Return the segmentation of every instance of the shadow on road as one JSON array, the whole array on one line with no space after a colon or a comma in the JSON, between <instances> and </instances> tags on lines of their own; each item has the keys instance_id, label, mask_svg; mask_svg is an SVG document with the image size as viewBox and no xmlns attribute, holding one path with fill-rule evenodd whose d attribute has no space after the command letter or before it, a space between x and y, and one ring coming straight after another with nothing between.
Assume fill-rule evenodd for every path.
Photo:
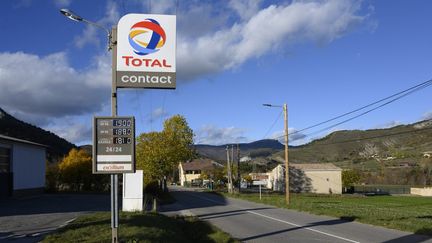
<instances>
[{"instance_id":1,"label":"shadow on road","mask_svg":"<svg viewBox=\"0 0 432 243\"><path fill-rule=\"evenodd\" d=\"M160 212L165 213L173 212L192 209L203 208L217 206L222 206L227 205L226 199L217 195L212 194L208 192L204 198L202 195L203 193L199 191L195 191L186 189L171 189L170 187L170 192L172 196L176 199L176 203L171 204L167 205L163 205L160 209ZM197 199L199 200L192 200Z\"/></svg>"},{"instance_id":2,"label":"shadow on road","mask_svg":"<svg viewBox=\"0 0 432 243\"><path fill-rule=\"evenodd\" d=\"M14 198L2 200L0 202L0 217L8 216L29 215L34 214L57 213L77 212L96 211L110 211L110 196L106 194L42 194L42 195L19 199Z\"/></svg>"},{"instance_id":3,"label":"shadow on road","mask_svg":"<svg viewBox=\"0 0 432 243\"><path fill-rule=\"evenodd\" d=\"M341 219L329 220L312 223L304 226L290 228L266 233L248 237L239 240L242 241L246 241L255 240L260 238L278 234L280 234L288 232L307 228L311 228L315 226L332 225L342 224L352 222L354 219L350 216L342 216ZM384 243L418 243L426 241L432 238L431 236L422 235L416 234L411 234L413 235L409 235L398 238L383 242ZM344 219L349 219L347 220Z\"/></svg>"}]
</instances>

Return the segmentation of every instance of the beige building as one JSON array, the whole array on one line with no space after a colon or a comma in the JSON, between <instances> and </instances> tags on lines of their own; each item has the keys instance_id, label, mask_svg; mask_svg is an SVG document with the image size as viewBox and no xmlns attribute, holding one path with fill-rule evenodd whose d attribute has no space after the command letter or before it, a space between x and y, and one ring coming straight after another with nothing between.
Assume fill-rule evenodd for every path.
<instances>
[{"instance_id":1,"label":"beige building","mask_svg":"<svg viewBox=\"0 0 432 243\"><path fill-rule=\"evenodd\" d=\"M316 163L312 164L290 164L290 183L291 191L300 192L308 192L324 194L342 194L342 169L330 163ZM276 191L285 191L285 168L283 165L279 165L269 172L269 177L267 187Z\"/></svg>"},{"instance_id":2,"label":"beige building","mask_svg":"<svg viewBox=\"0 0 432 243\"><path fill-rule=\"evenodd\" d=\"M183 186L187 185L191 185L193 181L199 179L202 173L202 172L207 171L205 172L210 173L217 167L222 167L224 166L214 161L207 159L196 159L190 162L180 163L179 164L178 168L179 170L179 175L180 185Z\"/></svg>"}]
</instances>

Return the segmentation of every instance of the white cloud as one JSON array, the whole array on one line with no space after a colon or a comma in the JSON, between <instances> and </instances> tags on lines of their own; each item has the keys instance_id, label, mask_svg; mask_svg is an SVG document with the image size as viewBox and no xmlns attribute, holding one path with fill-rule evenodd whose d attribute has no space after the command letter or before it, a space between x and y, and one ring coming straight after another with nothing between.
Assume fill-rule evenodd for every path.
<instances>
[{"instance_id":1,"label":"white cloud","mask_svg":"<svg viewBox=\"0 0 432 243\"><path fill-rule=\"evenodd\" d=\"M88 44L99 46L101 43L108 45L108 41L104 42L101 42L100 38L100 34L103 33L101 29L89 24L87 24L83 32L80 36L75 37L74 42L77 47L81 48ZM112 1L108 1L104 17L96 22L103 26L109 27L117 23L120 17L120 13L118 7L116 3ZM84 17L86 16L81 16Z\"/></svg>"},{"instance_id":2,"label":"white cloud","mask_svg":"<svg viewBox=\"0 0 432 243\"><path fill-rule=\"evenodd\" d=\"M168 113L161 107L158 108L154 109L151 113L149 118L149 122L153 122L159 119L162 119L168 116L170 114Z\"/></svg>"},{"instance_id":3,"label":"white cloud","mask_svg":"<svg viewBox=\"0 0 432 243\"><path fill-rule=\"evenodd\" d=\"M335 0L326 1L295 1L288 5L272 5L257 12L253 10L250 18L245 17L239 22L234 22L227 28L221 28L213 33L209 33L196 38L190 38L180 35L177 47L178 65L178 77L182 80L190 80L200 77L213 74L234 68L253 58L258 58L270 52L274 52L290 45L300 42L328 43L340 37L354 26L362 22L366 18L356 14L361 8L359 1Z\"/></svg>"},{"instance_id":4,"label":"white cloud","mask_svg":"<svg viewBox=\"0 0 432 243\"><path fill-rule=\"evenodd\" d=\"M67 7L71 4L72 0L54 0L54 5L55 3L56 7L62 8L60 7Z\"/></svg>"},{"instance_id":5,"label":"white cloud","mask_svg":"<svg viewBox=\"0 0 432 243\"><path fill-rule=\"evenodd\" d=\"M380 129L391 128L402 124L402 122L398 121L391 121L389 122L375 126L374 128L376 129Z\"/></svg>"},{"instance_id":6,"label":"white cloud","mask_svg":"<svg viewBox=\"0 0 432 243\"><path fill-rule=\"evenodd\" d=\"M61 137L72 143L77 144L87 144L91 142L92 138L92 127L88 124L76 123L70 122L66 122L62 121L64 122L51 126L47 127L43 127L46 129L51 131Z\"/></svg>"},{"instance_id":7,"label":"white cloud","mask_svg":"<svg viewBox=\"0 0 432 243\"><path fill-rule=\"evenodd\" d=\"M235 10L242 20L246 20L249 19L256 14L259 10L262 0L251 0L253 1L247 0L230 0L228 6L234 10Z\"/></svg>"},{"instance_id":8,"label":"white cloud","mask_svg":"<svg viewBox=\"0 0 432 243\"><path fill-rule=\"evenodd\" d=\"M422 118L423 120L427 120L432 119L432 111L424 113Z\"/></svg>"},{"instance_id":9,"label":"white cloud","mask_svg":"<svg viewBox=\"0 0 432 243\"><path fill-rule=\"evenodd\" d=\"M15 53L0 53L0 82L3 86L0 90L0 104L7 112L17 116L25 121L30 121L37 125L43 125L48 123L52 119L86 114L99 111L103 108L104 104L109 102L109 98L111 82L107 82L111 74L108 55L95 58L91 69L80 73L69 65L66 54L61 52L52 54L47 56L40 56L19 52Z\"/></svg>"},{"instance_id":10,"label":"white cloud","mask_svg":"<svg viewBox=\"0 0 432 243\"><path fill-rule=\"evenodd\" d=\"M302 144L306 142L306 135L303 133L297 131L297 129L293 128L288 128L289 140L289 144L291 145L295 145ZM284 131L277 131L270 136L271 139L277 139L280 143L285 144L285 135Z\"/></svg>"},{"instance_id":11,"label":"white cloud","mask_svg":"<svg viewBox=\"0 0 432 243\"><path fill-rule=\"evenodd\" d=\"M241 128L232 127L220 128L213 125L205 125L199 129L196 133L196 144L203 144L218 145L234 143L240 143L249 142L249 139L245 137L245 130Z\"/></svg>"}]
</instances>

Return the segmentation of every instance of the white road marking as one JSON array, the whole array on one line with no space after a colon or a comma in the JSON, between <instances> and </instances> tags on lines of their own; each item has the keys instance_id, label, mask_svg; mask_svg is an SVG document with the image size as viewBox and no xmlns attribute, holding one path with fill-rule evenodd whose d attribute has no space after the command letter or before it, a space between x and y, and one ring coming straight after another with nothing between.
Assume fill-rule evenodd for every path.
<instances>
[{"instance_id":1,"label":"white road marking","mask_svg":"<svg viewBox=\"0 0 432 243\"><path fill-rule=\"evenodd\" d=\"M303 229L311 231L325 235L335 238L347 241L348 242L356 243L360 243L360 242L332 234L328 233L318 230L308 227L300 225L290 222L272 217L266 215L251 211L245 211L252 214L270 219L276 221L287 224L292 226L299 227ZM191 195L198 198L216 203L223 205L225 205L225 204L218 201L202 197L195 195ZM247 209L241 207L230 205L231 206L241 209Z\"/></svg>"}]
</instances>

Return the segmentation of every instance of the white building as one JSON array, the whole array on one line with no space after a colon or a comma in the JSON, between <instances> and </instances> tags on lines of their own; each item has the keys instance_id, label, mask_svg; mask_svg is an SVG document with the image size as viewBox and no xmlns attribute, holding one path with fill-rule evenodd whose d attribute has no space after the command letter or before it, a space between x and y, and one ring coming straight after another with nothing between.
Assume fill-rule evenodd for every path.
<instances>
[{"instance_id":1,"label":"white building","mask_svg":"<svg viewBox=\"0 0 432 243\"><path fill-rule=\"evenodd\" d=\"M46 146L44 145L25 140L13 138L8 136L0 135L0 198L16 195L31 193L38 193L43 192L45 185L45 176Z\"/></svg>"},{"instance_id":2,"label":"white building","mask_svg":"<svg viewBox=\"0 0 432 243\"><path fill-rule=\"evenodd\" d=\"M290 187L291 191L300 192L308 192L324 194L342 194L342 169L330 163L315 163L313 164L290 164ZM276 191L285 191L285 165L279 165L269 172L269 178L267 187Z\"/></svg>"},{"instance_id":3,"label":"white building","mask_svg":"<svg viewBox=\"0 0 432 243\"><path fill-rule=\"evenodd\" d=\"M180 185L183 186L191 185L195 180L199 180L201 178L201 174L204 172L211 176L215 168L223 168L223 165L211 160L207 159L196 159L194 160L189 162L183 163L179 163L178 169L179 171L179 175Z\"/></svg>"}]
</instances>

